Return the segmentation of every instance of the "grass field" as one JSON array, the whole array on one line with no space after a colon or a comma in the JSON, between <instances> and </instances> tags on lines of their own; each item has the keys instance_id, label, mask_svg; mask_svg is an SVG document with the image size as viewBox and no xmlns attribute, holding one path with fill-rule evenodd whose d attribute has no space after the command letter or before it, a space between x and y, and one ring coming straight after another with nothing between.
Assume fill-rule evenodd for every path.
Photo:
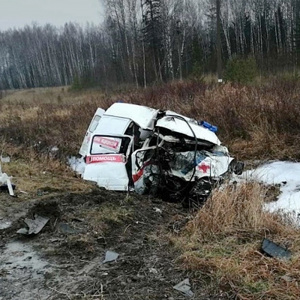
<instances>
[{"instance_id":1,"label":"grass field","mask_svg":"<svg viewBox=\"0 0 300 300\"><path fill-rule=\"evenodd\" d=\"M172 83L143 90L129 89L110 93L95 89L86 91L74 92L65 87L4 92L0 101L0 154L11 157L11 163L3 165L3 170L13 177L19 189L27 193L23 200L37 194L37 190L57 192L77 192L84 193L91 190L91 185L84 182L66 167L67 157L77 154L87 127L97 107L107 108L116 101L121 100L131 103L142 104L156 108L170 109L199 120L205 120L219 127L218 135L223 143L228 146L232 156L246 160L256 160L283 159L296 160L300 158L299 140L300 136L300 83L273 79L259 86L217 85L192 81ZM224 297L244 299L299 299L300 253L299 231L280 216L268 214L263 209L263 204L267 197L268 188L257 184L247 183L236 188L230 187L215 192L200 211L190 213L189 221L178 231L165 234L158 238L170 240L170 245L180 252L177 262L181 267L194 274L194 278L199 277L199 282L207 287L208 291L218 289L224 293ZM266 257L259 251L261 241L265 236L283 245L288 245L294 255L289 262ZM59 151L53 151L53 147L57 147Z\"/></svg>"},{"instance_id":2,"label":"grass field","mask_svg":"<svg viewBox=\"0 0 300 300\"><path fill-rule=\"evenodd\" d=\"M300 130L300 122L299 115L300 111L299 98L300 86L297 82L281 81L273 80L261 86L236 86L229 84L219 86L191 81L185 82L171 83L163 86L149 88L145 90L128 89L122 92L109 93L98 90L93 90L78 92L72 92L65 88L52 88L28 90L9 92L0 100L1 138L1 143L28 148L37 153L49 154L49 150L54 146L60 147L59 155L63 158L69 154L76 154L92 115L97 107L106 108L114 102L120 100L130 103L142 104L157 108L170 109L194 118L198 120L205 120L219 127L219 136L224 144L228 145L232 153L242 159L271 159L275 158L288 159L298 159L300 155L300 150L297 142Z\"/></svg>"}]
</instances>

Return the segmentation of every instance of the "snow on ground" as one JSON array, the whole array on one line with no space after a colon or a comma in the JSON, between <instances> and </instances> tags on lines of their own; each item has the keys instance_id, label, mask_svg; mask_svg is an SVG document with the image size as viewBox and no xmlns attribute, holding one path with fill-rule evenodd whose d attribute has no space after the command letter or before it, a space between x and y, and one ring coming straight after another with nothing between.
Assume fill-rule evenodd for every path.
<instances>
[{"instance_id":1,"label":"snow on ground","mask_svg":"<svg viewBox=\"0 0 300 300\"><path fill-rule=\"evenodd\" d=\"M242 179L247 180L254 180L262 183L271 185L278 184L280 185L280 194L277 201L266 204L266 209L272 212L280 212L289 214L292 219L299 223L300 219L300 163L283 161L275 161L259 166L257 169L246 171L241 176Z\"/></svg>"},{"instance_id":2,"label":"snow on ground","mask_svg":"<svg viewBox=\"0 0 300 300\"><path fill-rule=\"evenodd\" d=\"M86 165L82 157L81 158L73 157L75 156L68 158L68 162L71 168L75 171L81 175L83 175L85 168Z\"/></svg>"}]
</instances>

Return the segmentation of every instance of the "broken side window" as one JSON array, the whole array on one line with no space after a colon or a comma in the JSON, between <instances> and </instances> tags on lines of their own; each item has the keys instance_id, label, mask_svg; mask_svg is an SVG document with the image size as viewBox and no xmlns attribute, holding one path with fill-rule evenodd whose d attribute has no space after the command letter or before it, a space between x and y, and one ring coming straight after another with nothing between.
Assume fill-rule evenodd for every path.
<instances>
[{"instance_id":1,"label":"broken side window","mask_svg":"<svg viewBox=\"0 0 300 300\"><path fill-rule=\"evenodd\" d=\"M90 154L92 155L107 154L117 153L121 153L125 155L127 154L128 146L129 146L131 141L130 137L122 137L95 135L93 138L91 146Z\"/></svg>"}]
</instances>

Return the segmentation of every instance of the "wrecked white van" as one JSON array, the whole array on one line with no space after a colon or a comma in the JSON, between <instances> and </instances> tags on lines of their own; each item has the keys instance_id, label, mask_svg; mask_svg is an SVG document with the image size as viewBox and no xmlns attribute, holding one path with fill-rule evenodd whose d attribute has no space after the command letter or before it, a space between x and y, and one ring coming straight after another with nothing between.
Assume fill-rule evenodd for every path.
<instances>
[{"instance_id":1,"label":"wrecked white van","mask_svg":"<svg viewBox=\"0 0 300 300\"><path fill-rule=\"evenodd\" d=\"M217 128L205 122L199 122L171 111L164 111L134 104L122 103L115 103L105 111L99 108L96 112L87 131L79 153L84 157L86 164L83 179L94 181L100 186L110 190L125 191L133 189L138 193L158 195L171 200L189 201L193 199L199 201L205 200L210 193L214 183L219 182L228 174L232 172L241 173L243 168L243 164L234 160L229 154L227 148L222 145L215 133Z\"/></svg>"}]
</instances>

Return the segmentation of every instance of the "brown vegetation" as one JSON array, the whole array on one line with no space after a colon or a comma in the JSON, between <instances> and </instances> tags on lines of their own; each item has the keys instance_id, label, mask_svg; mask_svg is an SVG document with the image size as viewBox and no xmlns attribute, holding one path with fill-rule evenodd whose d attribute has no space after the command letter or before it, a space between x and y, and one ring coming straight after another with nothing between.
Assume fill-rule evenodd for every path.
<instances>
[{"instance_id":1,"label":"brown vegetation","mask_svg":"<svg viewBox=\"0 0 300 300\"><path fill-rule=\"evenodd\" d=\"M280 216L266 212L262 209L267 191L265 187L255 183L248 183L241 185L228 187L216 191L213 195L197 213L193 219L188 223L180 235L170 237L173 243L184 252L179 259L188 270L193 270L207 284L224 291L228 297L236 297L240 299L298 299L300 295L300 289L298 285L298 279L300 275L300 266L299 261L300 245L297 239L299 231ZM291 261L279 260L265 256L260 250L262 240L265 236L284 246L288 246L293 252L293 257Z\"/></svg>"},{"instance_id":2,"label":"brown vegetation","mask_svg":"<svg viewBox=\"0 0 300 300\"><path fill-rule=\"evenodd\" d=\"M1 121L0 134L2 143L16 145L32 149L37 153L49 154L52 147L57 146L60 150L58 155L63 158L67 155L76 154L92 115L97 107L107 108L112 103L121 99L126 102L147 105L157 108L168 109L187 115L199 120L205 120L219 127L219 135L224 144L228 145L233 155L243 159L262 159L269 158L296 159L300 157L300 152L297 141L300 130L299 84L295 82L273 80L272 82L259 86L237 86L229 84L219 86L195 81L171 83L163 86L149 88L145 90L128 90L112 94L106 93L96 90L85 92L70 92L63 88L31 90L16 92L5 96L0 102L0 117Z\"/></svg>"},{"instance_id":3,"label":"brown vegetation","mask_svg":"<svg viewBox=\"0 0 300 300\"><path fill-rule=\"evenodd\" d=\"M6 93L0 101L0 153L12 156L12 163L3 166L4 171L14 176L19 188L34 193L39 189L47 194L47 188L54 187L61 191L88 191L91 187L65 168L66 156L77 154L86 129L97 107L106 108L117 100L164 109L170 109L199 120L205 120L219 127L219 136L223 143L228 146L232 154L240 159L298 159L300 155L298 143L300 128L300 111L299 98L300 84L296 82L273 80L259 86L218 85L193 81L172 83L143 90L129 89L112 93L95 90L83 92L72 92L64 88L25 90ZM168 237L182 254L179 260L186 269L193 272L195 278L212 291L217 288L227 296L243 299L299 299L300 293L298 282L300 271L299 257L300 253L299 232L279 216L269 214L263 210L263 204L269 196L265 188L256 184L248 183L240 186L231 186L215 192L202 209L197 212L179 234L172 233ZM282 261L264 256L259 250L261 242L265 236L282 245L289 246L293 253L292 261ZM117 210L113 216L118 220L130 212ZM96 223L100 216L96 213L92 217ZM59 151L51 151L54 146L58 147Z\"/></svg>"}]
</instances>

